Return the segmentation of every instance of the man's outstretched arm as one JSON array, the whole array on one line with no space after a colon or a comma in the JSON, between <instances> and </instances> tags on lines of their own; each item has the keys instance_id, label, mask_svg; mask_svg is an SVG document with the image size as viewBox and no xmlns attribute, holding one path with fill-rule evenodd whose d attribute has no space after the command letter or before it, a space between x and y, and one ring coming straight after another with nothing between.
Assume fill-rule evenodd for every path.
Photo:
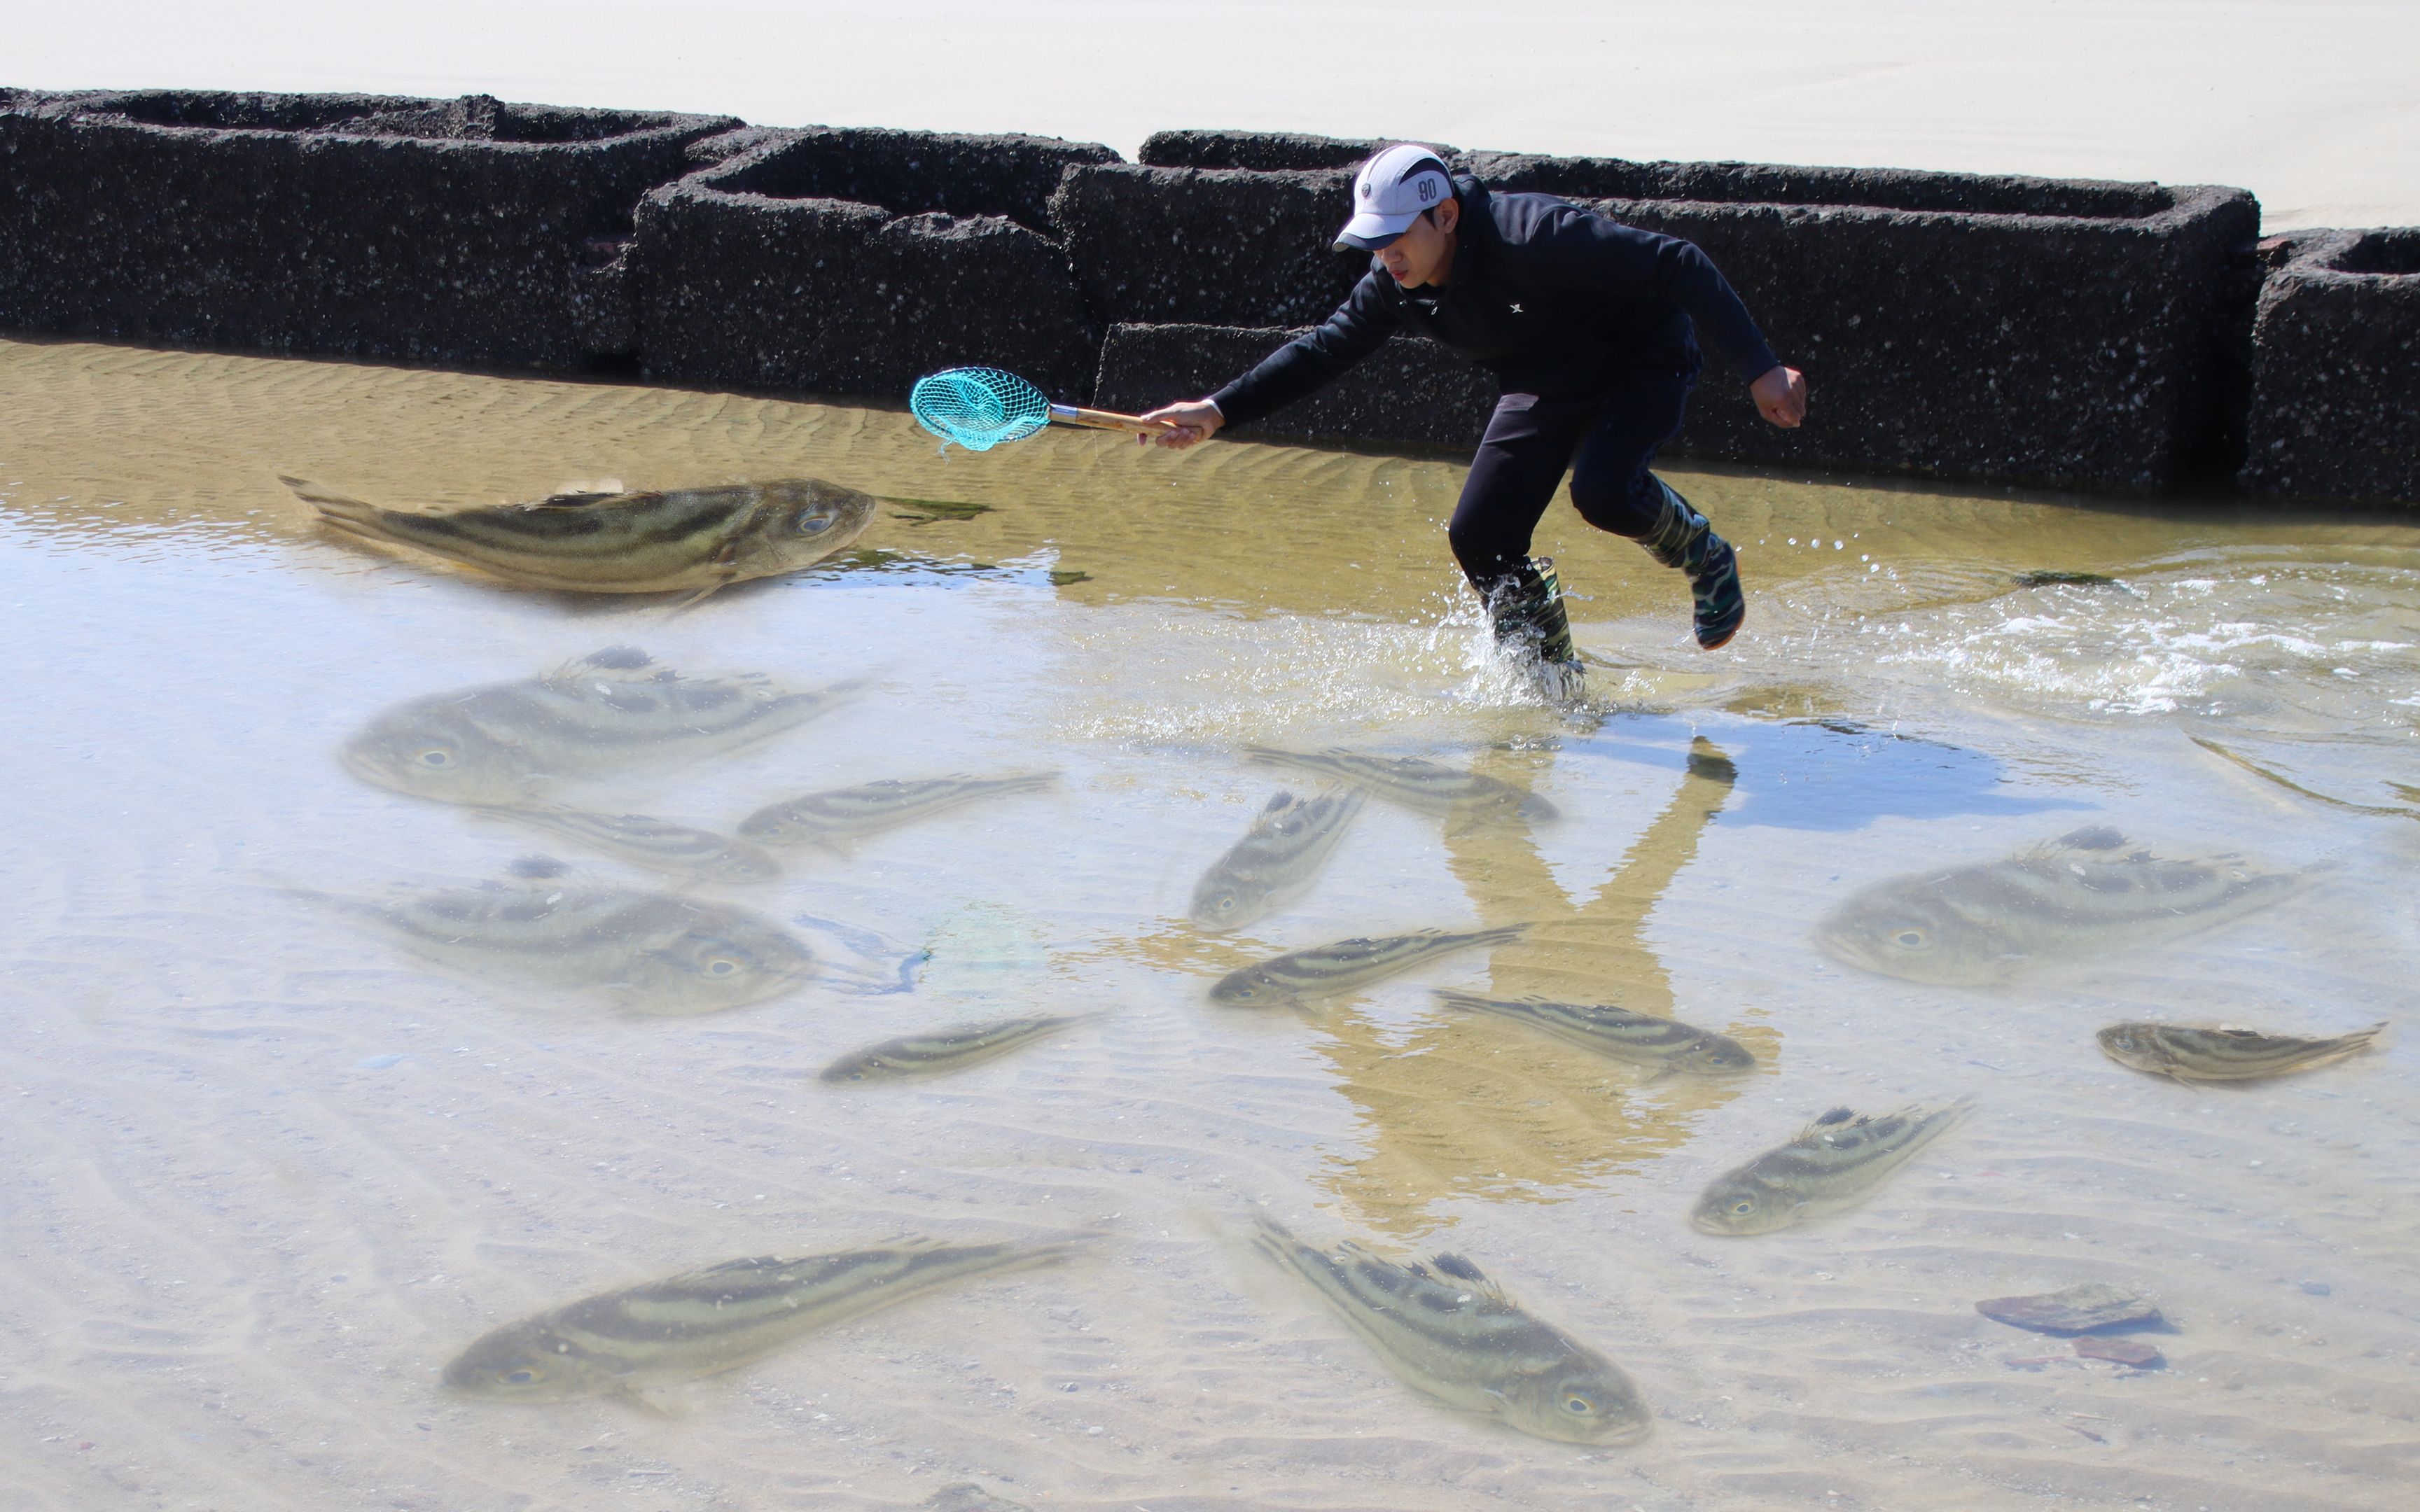
<instances>
[{"instance_id":1,"label":"man's outstretched arm","mask_svg":"<svg viewBox=\"0 0 2420 1512\"><path fill-rule=\"evenodd\" d=\"M1398 329L1374 283L1383 275L1373 270L1322 326L1290 342L1213 396L1172 404L1150 411L1142 418L1166 422L1178 428L1155 439L1163 447L1184 449L1210 438L1227 424L1241 424L1262 417L1310 394L1382 345Z\"/></svg>"}]
</instances>

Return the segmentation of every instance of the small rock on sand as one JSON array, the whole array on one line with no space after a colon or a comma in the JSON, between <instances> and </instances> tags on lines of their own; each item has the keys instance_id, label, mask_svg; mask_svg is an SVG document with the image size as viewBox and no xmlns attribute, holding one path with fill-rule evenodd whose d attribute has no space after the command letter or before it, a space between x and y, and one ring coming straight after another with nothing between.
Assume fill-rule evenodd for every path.
<instances>
[{"instance_id":1,"label":"small rock on sand","mask_svg":"<svg viewBox=\"0 0 2420 1512\"><path fill-rule=\"evenodd\" d=\"M2139 1370L2163 1369L2166 1364L2160 1351L2150 1345L2133 1339L2100 1337L2083 1337L2074 1342L2076 1355L2087 1359L2106 1360Z\"/></svg>"},{"instance_id":2,"label":"small rock on sand","mask_svg":"<svg viewBox=\"0 0 2420 1512\"><path fill-rule=\"evenodd\" d=\"M2085 1283L2044 1294L1983 1300L1975 1304L1978 1312L2001 1322L2040 1333L2066 1335L2127 1325L2150 1325L2164 1321L2154 1300L2102 1283Z\"/></svg>"}]
</instances>

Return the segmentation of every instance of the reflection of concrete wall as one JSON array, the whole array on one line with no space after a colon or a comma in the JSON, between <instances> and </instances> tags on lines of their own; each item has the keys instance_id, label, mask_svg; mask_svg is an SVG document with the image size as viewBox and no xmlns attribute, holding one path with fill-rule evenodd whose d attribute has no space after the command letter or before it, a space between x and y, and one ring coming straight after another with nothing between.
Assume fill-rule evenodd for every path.
<instances>
[{"instance_id":1,"label":"reflection of concrete wall","mask_svg":"<svg viewBox=\"0 0 2420 1512\"><path fill-rule=\"evenodd\" d=\"M642 193L681 173L689 142L736 122L705 116L511 104L478 96L451 101L351 95L268 95L159 90L92 93L0 106L0 326L180 344L566 369L627 350L630 323L617 262Z\"/></svg>"},{"instance_id":2,"label":"reflection of concrete wall","mask_svg":"<svg viewBox=\"0 0 2420 1512\"><path fill-rule=\"evenodd\" d=\"M1781 354L1807 372L1816 400L1808 426L1792 434L1767 427L1717 364L1677 449L1699 455L2106 487L2149 488L2232 468L2256 268L2257 206L2243 191L1924 173L1673 163L1455 152L1454 165L1498 188L1570 196L1620 220L1699 242L1735 283ZM1327 165L1365 146L1302 137L1167 132L1151 155L1171 162L1249 166L1101 167L1070 175L1058 208L1078 272L1104 319L1139 324L1264 327L1315 323L1348 291L1367 262L1325 251L1344 214L1349 170ZM1431 416L1410 427L1425 437L1446 427Z\"/></svg>"},{"instance_id":3,"label":"reflection of concrete wall","mask_svg":"<svg viewBox=\"0 0 2420 1512\"><path fill-rule=\"evenodd\" d=\"M2420 503L2420 229L2303 232L2269 239L2261 248L2275 263L2263 286L2255 338L2252 395L2243 481L2253 490L2310 498Z\"/></svg>"},{"instance_id":4,"label":"reflection of concrete wall","mask_svg":"<svg viewBox=\"0 0 2420 1512\"><path fill-rule=\"evenodd\" d=\"M820 130L743 133L737 155L651 193L640 212L635 265L641 289L640 349L644 371L653 377L834 393L902 395L917 376L951 365L989 364L1018 371L1062 399L1090 393L1099 341L1051 232L1047 205L1067 166L1116 161L1108 147L1033 137Z\"/></svg>"}]
</instances>

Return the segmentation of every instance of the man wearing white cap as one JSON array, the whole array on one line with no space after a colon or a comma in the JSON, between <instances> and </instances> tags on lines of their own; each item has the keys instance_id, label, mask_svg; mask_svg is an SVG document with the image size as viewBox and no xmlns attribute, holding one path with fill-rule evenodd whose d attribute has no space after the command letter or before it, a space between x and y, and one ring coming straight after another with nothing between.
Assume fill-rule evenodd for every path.
<instances>
[{"instance_id":1,"label":"man wearing white cap","mask_svg":"<svg viewBox=\"0 0 2420 1512\"><path fill-rule=\"evenodd\" d=\"M1336 239L1337 250L1371 253L1373 267L1329 319L1209 397L1151 411L1179 428L1160 443L1181 449L1304 397L1403 330L1441 342L1496 374L1502 389L1448 530L1465 574L1486 601L1499 640L1535 651L1549 692L1576 694L1581 674L1551 563L1529 559L1532 532L1568 469L1574 503L1590 525L1638 540L1661 563L1684 571L1692 586L1696 640L1708 651L1728 643L1745 615L1733 548L1651 469L1656 449L1677 432L1701 362L1696 337L1702 333L1727 355L1769 423L1790 428L1803 423L1807 396L1803 376L1776 360L1735 291L1693 243L1620 224L1548 194L1491 192L1471 177L1452 177L1433 149L1399 143L1373 156L1355 177L1353 215Z\"/></svg>"}]
</instances>

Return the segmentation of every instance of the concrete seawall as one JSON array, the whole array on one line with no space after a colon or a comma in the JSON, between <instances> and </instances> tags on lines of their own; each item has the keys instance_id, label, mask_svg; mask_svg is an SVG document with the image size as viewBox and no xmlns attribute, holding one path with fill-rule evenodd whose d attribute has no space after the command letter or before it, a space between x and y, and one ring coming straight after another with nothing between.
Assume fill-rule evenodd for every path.
<instances>
[{"instance_id":1,"label":"concrete seawall","mask_svg":"<svg viewBox=\"0 0 2420 1512\"><path fill-rule=\"evenodd\" d=\"M1330 311L1367 265L1327 250L1365 142L1280 133L1161 131L1127 164L1108 147L1039 137L747 127L730 117L368 96L0 90L0 328L183 345L452 363L545 372L635 372L668 380L896 399L918 373L967 362L1022 370L1058 396L1127 408L1205 392ZM1502 190L1548 192L1703 246L1739 288L1781 354L1809 374L1816 405L1803 431L1768 428L1714 363L1676 449L1692 456L2140 493L2232 479L2268 498L2420 503L2420 433L2394 399L2420 377L2420 231L2303 232L2258 245L2258 207L2243 190L1912 172L1562 158L1446 149L1453 166ZM1462 446L1474 440L1494 396L1489 379L1428 344L1399 341L1322 395L1255 428L1267 437Z\"/></svg>"}]
</instances>

